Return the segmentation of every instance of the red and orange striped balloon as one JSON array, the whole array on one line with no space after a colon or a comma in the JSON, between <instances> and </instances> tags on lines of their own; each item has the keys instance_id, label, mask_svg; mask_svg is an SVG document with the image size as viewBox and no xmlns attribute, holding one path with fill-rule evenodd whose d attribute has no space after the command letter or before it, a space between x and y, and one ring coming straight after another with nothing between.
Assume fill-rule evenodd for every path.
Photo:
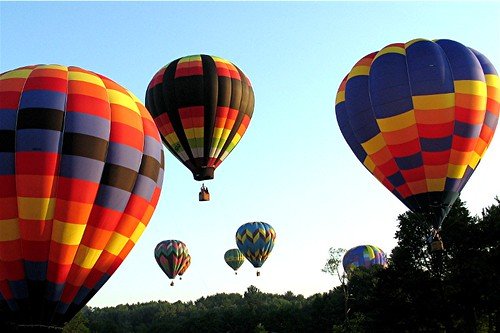
<instances>
[{"instance_id":1,"label":"red and orange striped balloon","mask_svg":"<svg viewBox=\"0 0 500 333\"><path fill-rule=\"evenodd\" d=\"M0 309L7 317L19 324L61 325L72 318L103 285L120 265L133 247L149 222L159 198L163 176L163 151L158 131L148 111L132 93L106 77L80 68L55 65L36 65L16 69L0 74L0 185Z\"/></svg>"}]
</instances>

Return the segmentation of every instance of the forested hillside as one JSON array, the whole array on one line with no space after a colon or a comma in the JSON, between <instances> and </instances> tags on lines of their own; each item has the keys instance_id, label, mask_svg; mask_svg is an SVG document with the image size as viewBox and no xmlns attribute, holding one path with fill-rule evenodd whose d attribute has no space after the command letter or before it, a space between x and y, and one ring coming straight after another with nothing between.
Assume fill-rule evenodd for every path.
<instances>
[{"instance_id":1,"label":"forested hillside","mask_svg":"<svg viewBox=\"0 0 500 333\"><path fill-rule=\"evenodd\" d=\"M333 288L327 293L317 294L307 298L289 292L283 295L263 293L253 286L248 287L244 295L223 293L201 298L193 302L182 302L170 303L161 301L104 308L86 308L66 326L65 332L121 333L170 332L423 332L495 332L500 328L498 311L500 302L500 203L497 198L497 203L484 209L481 216L472 217L464 204L458 199L445 222L441 234L445 248L445 252L430 254L427 239L429 231L414 214L409 212L399 216L399 227L395 236L399 242L390 255L388 268L357 269L345 284ZM338 284L332 275L332 286Z\"/></svg>"}]
</instances>

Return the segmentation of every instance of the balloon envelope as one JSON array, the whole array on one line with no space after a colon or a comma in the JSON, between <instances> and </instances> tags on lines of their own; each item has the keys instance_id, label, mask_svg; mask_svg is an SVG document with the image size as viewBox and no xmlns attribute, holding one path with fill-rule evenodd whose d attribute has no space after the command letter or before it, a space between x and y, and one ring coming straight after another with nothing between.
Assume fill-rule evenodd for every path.
<instances>
[{"instance_id":1,"label":"balloon envelope","mask_svg":"<svg viewBox=\"0 0 500 333\"><path fill-rule=\"evenodd\" d=\"M387 266L387 259L385 253L379 248L375 246L371 245L361 245L348 250L345 254L342 261L343 266L345 272L349 273L354 269L358 267L364 267L368 269L375 265Z\"/></svg>"},{"instance_id":2,"label":"balloon envelope","mask_svg":"<svg viewBox=\"0 0 500 333\"><path fill-rule=\"evenodd\" d=\"M498 120L500 105L500 80L494 67L484 55L455 41L447 40L433 41L418 39L405 43L391 44L379 51L370 54L359 60L341 83L336 98L336 115L341 132L355 155L372 174L413 212L425 215L434 228L438 229L456 199L476 168L492 139Z\"/></svg>"},{"instance_id":3,"label":"balloon envelope","mask_svg":"<svg viewBox=\"0 0 500 333\"><path fill-rule=\"evenodd\" d=\"M250 261L255 268L261 267L267 259L273 248L276 235L275 230L268 224L264 222L248 222L239 227L236 233L236 240L237 246L246 259Z\"/></svg>"},{"instance_id":4,"label":"balloon envelope","mask_svg":"<svg viewBox=\"0 0 500 333\"><path fill-rule=\"evenodd\" d=\"M224 257L225 262L235 271L236 271L241 267L244 262L245 258L239 249L230 249L225 252Z\"/></svg>"},{"instance_id":5,"label":"balloon envelope","mask_svg":"<svg viewBox=\"0 0 500 333\"><path fill-rule=\"evenodd\" d=\"M70 320L106 282L123 261L135 244L149 221L159 198L163 176L163 152L159 134L148 111L132 93L106 77L81 68L56 65L36 65L16 69L0 74L0 307L2 315L19 324L60 325Z\"/></svg>"},{"instance_id":6,"label":"balloon envelope","mask_svg":"<svg viewBox=\"0 0 500 333\"><path fill-rule=\"evenodd\" d=\"M188 253L187 257L182 266L179 270L178 276L179 274L179 276L183 276L183 275L189 267L191 263L191 257Z\"/></svg>"},{"instance_id":7,"label":"balloon envelope","mask_svg":"<svg viewBox=\"0 0 500 333\"><path fill-rule=\"evenodd\" d=\"M189 266L190 261L190 257L188 249L186 245L182 241L176 240L166 240L157 244L154 253L155 258L158 264L162 270L170 279L174 279L182 270L183 274Z\"/></svg>"},{"instance_id":8,"label":"balloon envelope","mask_svg":"<svg viewBox=\"0 0 500 333\"><path fill-rule=\"evenodd\" d=\"M229 61L218 57L206 55L194 55L177 59L165 66L156 73L149 84L146 94L146 106L151 113L160 132L164 143L170 152L190 170L196 180L213 179L215 170L235 147L243 136L250 122L254 107L254 94L249 80L241 70Z\"/></svg>"}]
</instances>

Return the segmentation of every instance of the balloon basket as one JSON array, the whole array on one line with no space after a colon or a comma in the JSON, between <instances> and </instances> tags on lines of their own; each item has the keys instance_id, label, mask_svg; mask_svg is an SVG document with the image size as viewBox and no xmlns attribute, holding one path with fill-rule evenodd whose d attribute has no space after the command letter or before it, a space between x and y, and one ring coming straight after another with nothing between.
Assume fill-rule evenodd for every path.
<instances>
[{"instance_id":1,"label":"balloon basket","mask_svg":"<svg viewBox=\"0 0 500 333\"><path fill-rule=\"evenodd\" d=\"M433 240L431 244L431 252L439 251L443 251L444 250L444 246L442 241L440 240Z\"/></svg>"},{"instance_id":2,"label":"balloon basket","mask_svg":"<svg viewBox=\"0 0 500 333\"><path fill-rule=\"evenodd\" d=\"M172 281L170 284L170 286L174 286L174 282Z\"/></svg>"},{"instance_id":3,"label":"balloon basket","mask_svg":"<svg viewBox=\"0 0 500 333\"><path fill-rule=\"evenodd\" d=\"M206 188L204 184L203 183L200 189L199 196L199 201L210 201L210 194L207 187Z\"/></svg>"},{"instance_id":4,"label":"balloon basket","mask_svg":"<svg viewBox=\"0 0 500 333\"><path fill-rule=\"evenodd\" d=\"M260 271L257 271L256 274L256 276L260 276Z\"/></svg>"},{"instance_id":5,"label":"balloon basket","mask_svg":"<svg viewBox=\"0 0 500 333\"><path fill-rule=\"evenodd\" d=\"M199 201L210 201L210 194L207 192L199 192Z\"/></svg>"},{"instance_id":6,"label":"balloon basket","mask_svg":"<svg viewBox=\"0 0 500 333\"><path fill-rule=\"evenodd\" d=\"M433 233L430 243L430 250L431 252L442 251L444 250L444 246L441 238L437 229L433 229L432 233Z\"/></svg>"}]
</instances>

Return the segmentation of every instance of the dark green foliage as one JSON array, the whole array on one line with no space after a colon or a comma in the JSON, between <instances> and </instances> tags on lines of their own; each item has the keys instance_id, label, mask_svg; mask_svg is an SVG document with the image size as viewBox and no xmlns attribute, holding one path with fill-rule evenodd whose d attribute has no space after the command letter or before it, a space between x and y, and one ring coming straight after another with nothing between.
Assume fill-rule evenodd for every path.
<instances>
[{"instance_id":1,"label":"dark green foliage","mask_svg":"<svg viewBox=\"0 0 500 333\"><path fill-rule=\"evenodd\" d=\"M357 269L349 281L349 315L343 324L335 327L336 331L340 328L348 332L496 332L500 300L499 296L500 250L500 202L485 209L481 217L472 217L462 201L457 200L443 225L441 235L444 243L445 251L431 253L428 248L429 229L416 214L408 212L399 216L399 229L395 235L399 245L394 248L390 257L390 266L386 269Z\"/></svg>"},{"instance_id":2,"label":"dark green foliage","mask_svg":"<svg viewBox=\"0 0 500 333\"><path fill-rule=\"evenodd\" d=\"M124 332L130 333L181 332L240 332L244 333L263 332L310 333L325 332L495 332L499 326L500 282L500 203L497 198L497 203L485 209L480 217L472 217L462 201L457 200L444 223L441 234L446 250L442 253L429 253L427 239L430 231L417 215L408 212L399 216L399 226L396 236L398 244L392 251L387 269L376 267L369 270L360 267L353 272L345 286L337 286L327 293L313 295L307 298L288 292L283 295L264 293L251 285L244 294L219 294L201 298L194 302L153 302L118 306L110 308L86 308L66 326L65 332L79 333ZM336 268L340 260L339 249L332 249L324 271L342 279Z\"/></svg>"},{"instance_id":3,"label":"dark green foliage","mask_svg":"<svg viewBox=\"0 0 500 333\"><path fill-rule=\"evenodd\" d=\"M89 308L85 307L75 315L75 316L69 323L64 326L63 333L71 333L75 332L82 333L89 333L91 332L88 327Z\"/></svg>"},{"instance_id":4,"label":"dark green foliage","mask_svg":"<svg viewBox=\"0 0 500 333\"><path fill-rule=\"evenodd\" d=\"M307 299L300 295L294 295L291 291L281 295L263 293L254 286L250 286L243 296L239 294L218 294L213 296L203 297L194 302L181 303L153 302L129 305L121 305L111 308L86 308L75 320L80 321L82 316L88 320L88 329L92 332L128 332L132 333L155 332L303 332L315 332L328 330L332 327L331 314L325 307L329 307L330 294L318 294ZM310 322L314 313L322 313L329 317L325 325ZM73 327L70 331L75 333L88 332L71 322L67 325Z\"/></svg>"}]
</instances>

